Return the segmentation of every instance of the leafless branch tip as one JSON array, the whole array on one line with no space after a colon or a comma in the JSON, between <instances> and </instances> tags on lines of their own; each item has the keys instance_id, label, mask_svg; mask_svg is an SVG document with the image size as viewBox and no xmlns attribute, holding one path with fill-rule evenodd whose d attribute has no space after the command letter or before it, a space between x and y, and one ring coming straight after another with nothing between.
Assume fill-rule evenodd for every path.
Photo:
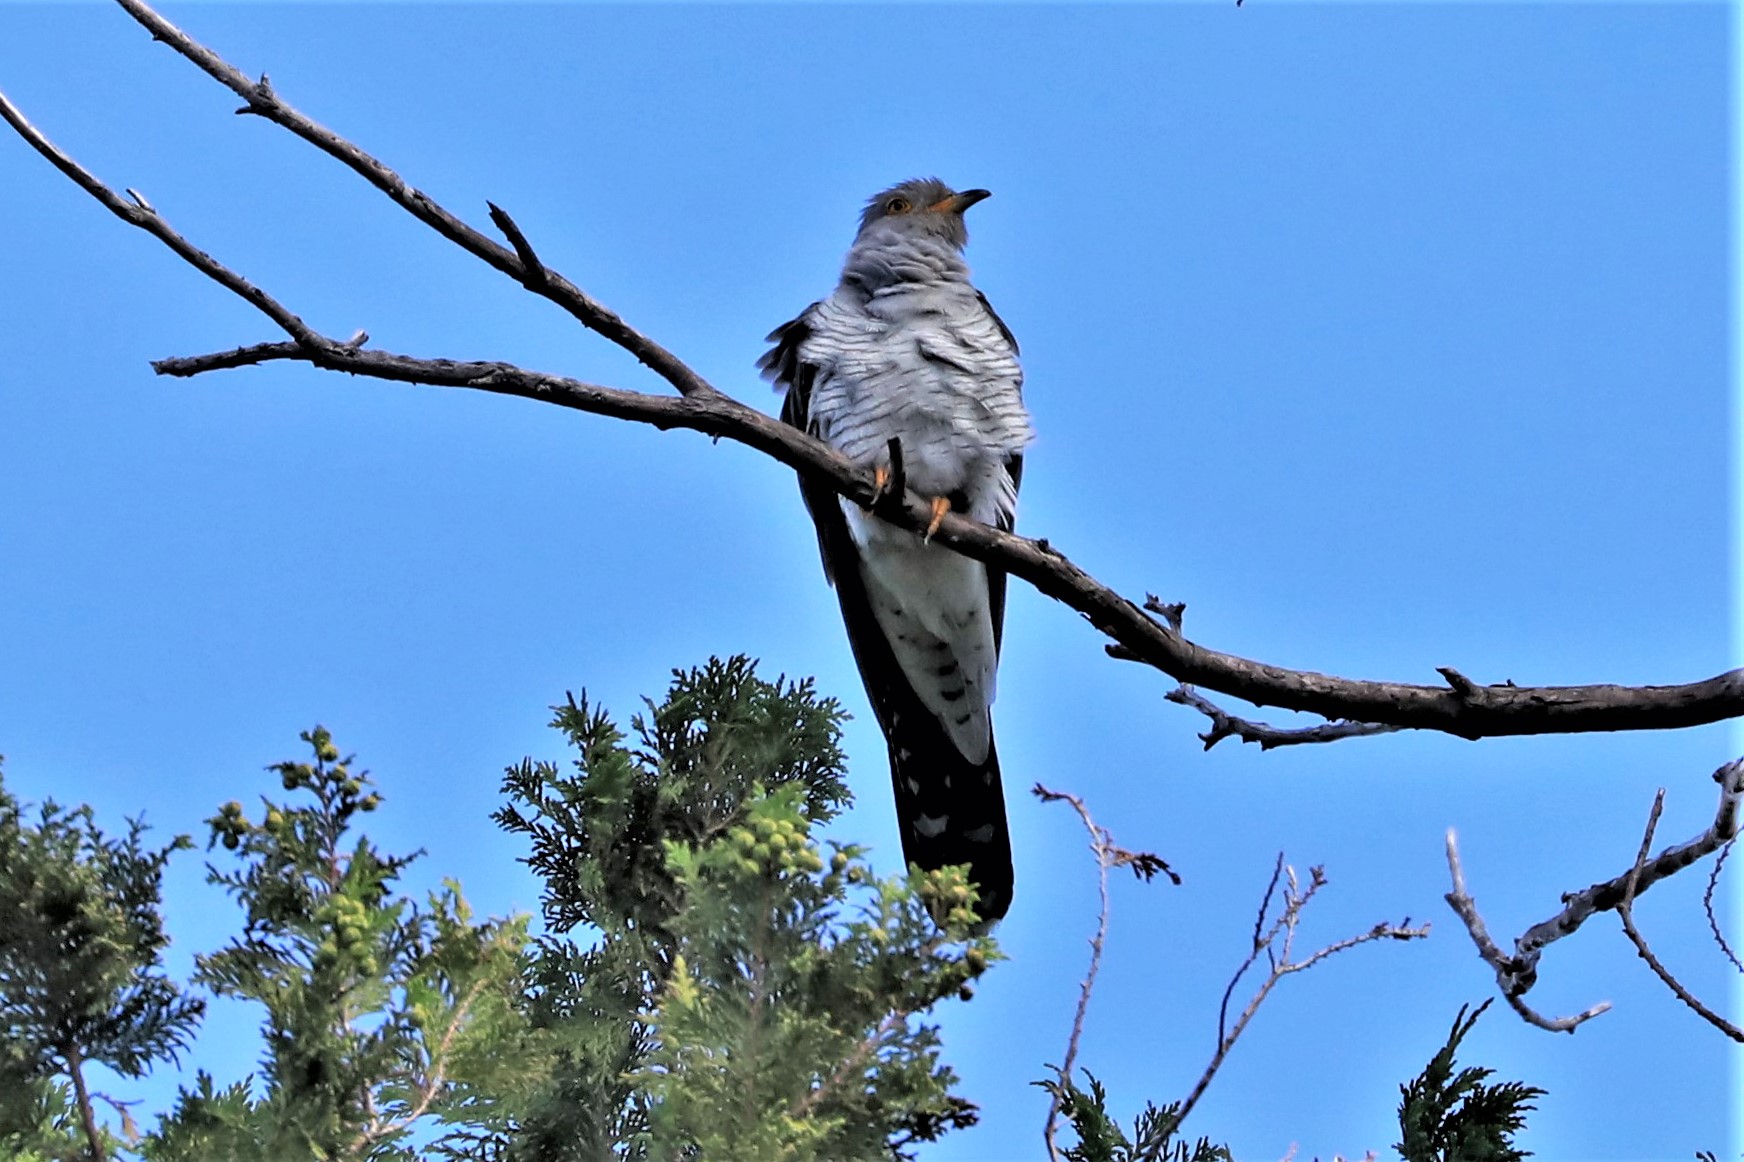
<instances>
[{"instance_id":1,"label":"leafless branch tip","mask_svg":"<svg viewBox=\"0 0 1744 1162\"><path fill-rule=\"evenodd\" d=\"M1151 853L1130 851L1115 843L1110 833L1095 822L1082 798L1074 794L1052 790L1037 782L1031 790L1043 803L1066 802L1073 808L1090 837L1090 846L1097 863L1099 906L1096 932L1090 940L1091 956L1087 972L1080 984L1079 996L1063 1060L1056 1072L1062 1087L1070 1084L1090 1000L1104 950L1110 915L1108 874L1111 867L1130 867L1138 877L1147 882L1160 871L1179 887L1181 879L1161 858ZM1060 1110L1060 1099L1055 1094L1044 1125L1044 1141L1050 1160L1058 1160L1055 1138Z\"/></svg>"},{"instance_id":2,"label":"leafless branch tip","mask_svg":"<svg viewBox=\"0 0 1744 1162\"><path fill-rule=\"evenodd\" d=\"M1279 981L1358 945L1385 939L1409 941L1427 938L1431 929L1428 924L1413 926L1408 917L1399 924L1380 922L1365 932L1329 944L1299 960L1294 958L1294 945L1303 912L1328 881L1322 866L1311 867L1306 887L1280 851L1257 912L1251 949L1225 988L1219 1012L1217 1045L1210 1061L1179 1109L1179 1119L1183 1121L1204 1093L1249 1023ZM1231 1029L1228 1023L1228 1010L1237 984L1264 955L1269 970L1265 981L1260 984ZM1281 883L1283 887L1281 905L1274 916L1271 911Z\"/></svg>"},{"instance_id":3,"label":"leafless branch tip","mask_svg":"<svg viewBox=\"0 0 1744 1162\"><path fill-rule=\"evenodd\" d=\"M1395 732L1402 728L1388 724L1341 720L1304 728L1283 728L1242 718L1228 712L1190 686L1183 684L1165 695L1165 700L1195 709L1211 720L1211 728L1198 735L1207 751L1224 739L1234 737L1245 743L1256 743L1264 750L1293 745L1327 743L1353 737L1363 737Z\"/></svg>"}]
</instances>

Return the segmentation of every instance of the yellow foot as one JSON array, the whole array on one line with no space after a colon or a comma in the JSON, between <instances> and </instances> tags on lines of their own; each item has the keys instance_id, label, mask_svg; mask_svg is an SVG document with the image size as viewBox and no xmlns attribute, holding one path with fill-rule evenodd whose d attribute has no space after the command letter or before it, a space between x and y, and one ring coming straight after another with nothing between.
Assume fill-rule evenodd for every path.
<instances>
[{"instance_id":1,"label":"yellow foot","mask_svg":"<svg viewBox=\"0 0 1744 1162\"><path fill-rule=\"evenodd\" d=\"M931 499L931 517L926 529L924 539L929 541L939 528L946 514L951 511L951 504L948 498L943 496L937 496Z\"/></svg>"},{"instance_id":2,"label":"yellow foot","mask_svg":"<svg viewBox=\"0 0 1744 1162\"><path fill-rule=\"evenodd\" d=\"M873 469L874 489L871 505L876 506L884 498L891 483L892 474L890 468L885 465L875 465Z\"/></svg>"}]
</instances>

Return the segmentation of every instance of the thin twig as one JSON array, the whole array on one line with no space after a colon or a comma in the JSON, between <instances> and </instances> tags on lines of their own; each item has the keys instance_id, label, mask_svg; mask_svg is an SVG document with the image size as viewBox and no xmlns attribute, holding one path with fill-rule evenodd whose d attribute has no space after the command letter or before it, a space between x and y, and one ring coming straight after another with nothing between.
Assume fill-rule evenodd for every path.
<instances>
[{"instance_id":1,"label":"thin twig","mask_svg":"<svg viewBox=\"0 0 1744 1162\"><path fill-rule=\"evenodd\" d=\"M1716 943L1724 955L1737 971L1744 974L1744 967L1723 932L1717 917L1714 901L1723 869L1736 841L1727 842L1720 850L1710 874L1703 898L1704 909L1711 931Z\"/></svg>"},{"instance_id":2,"label":"thin twig","mask_svg":"<svg viewBox=\"0 0 1744 1162\"><path fill-rule=\"evenodd\" d=\"M1257 743L1262 750L1291 745L1327 743L1347 738L1369 736L1400 731L1401 727L1390 724L1343 720L1302 728L1282 728L1232 715L1202 695L1190 685L1183 684L1165 695L1166 700L1195 709L1212 721L1211 729L1198 735L1207 751L1225 738L1234 737L1245 743Z\"/></svg>"},{"instance_id":3,"label":"thin twig","mask_svg":"<svg viewBox=\"0 0 1744 1162\"><path fill-rule=\"evenodd\" d=\"M1281 850L1276 857L1273 871L1256 912L1250 954L1233 975L1227 984L1220 1002L1216 1045L1221 1046L1227 1041L1227 1018L1228 1008L1236 987L1256 960L1260 951L1267 948L1270 938L1266 932L1266 919L1270 915L1271 903L1285 870L1285 853Z\"/></svg>"},{"instance_id":4,"label":"thin twig","mask_svg":"<svg viewBox=\"0 0 1744 1162\"><path fill-rule=\"evenodd\" d=\"M1087 972L1080 984L1079 996L1062 1064L1056 1070L1062 1089L1070 1085L1090 1001L1104 949L1110 916L1108 874L1111 867L1130 866L1138 877L1148 882L1160 870L1179 886L1180 879L1161 858L1153 854L1126 849L1115 843L1110 833L1096 824L1083 800L1077 795L1052 790L1037 782L1031 791L1043 802L1066 802L1075 810L1090 837L1090 847L1097 861L1099 904L1097 929L1090 941L1091 956ZM1061 1101L1057 1092L1053 1095L1044 1128L1044 1140L1050 1160L1059 1158L1055 1138Z\"/></svg>"},{"instance_id":5,"label":"thin twig","mask_svg":"<svg viewBox=\"0 0 1744 1162\"><path fill-rule=\"evenodd\" d=\"M489 215L492 221L510 242L521 264L523 282L531 288L535 283L542 287L549 283L550 273L539 258L524 233L508 213L492 202L487 201Z\"/></svg>"},{"instance_id":6,"label":"thin twig","mask_svg":"<svg viewBox=\"0 0 1744 1162\"><path fill-rule=\"evenodd\" d=\"M1394 725L1341 720L1306 728L1281 728L1239 717L1228 712L1187 684L1181 684L1164 696L1166 700L1195 709L1210 719L1212 724L1209 730L1198 735L1207 751L1225 738L1234 737L1245 743L1258 743L1262 751L1281 746L1326 743L1346 738L1394 732L1402 728ZM1142 608L1147 612L1160 615L1170 630L1179 637L1183 632L1185 602L1167 603L1154 594L1147 594Z\"/></svg>"},{"instance_id":7,"label":"thin twig","mask_svg":"<svg viewBox=\"0 0 1744 1162\"><path fill-rule=\"evenodd\" d=\"M1366 932L1334 942L1298 961L1293 958L1294 941L1303 912L1327 880L1322 867L1311 867L1308 887L1302 888L1295 872L1280 853L1262 900L1256 923L1253 946L1226 988L1219 1014L1218 1044L1208 1065L1179 1107L1175 1124L1184 1122L1273 988L1287 975L1299 973L1332 956L1359 945L1383 939L1407 941L1427 938L1430 925L1411 926L1408 916L1401 924L1379 923ZM1265 953L1270 970L1232 1027L1225 1033L1228 1002L1236 983ZM1280 880L1285 884L1282 909L1269 925L1265 921Z\"/></svg>"},{"instance_id":8,"label":"thin twig","mask_svg":"<svg viewBox=\"0 0 1744 1162\"><path fill-rule=\"evenodd\" d=\"M153 235L180 258L249 303L301 344L315 345L321 340L302 320L248 280L226 268L194 246L164 221L142 196L125 199L66 154L23 116L4 94L0 92L0 115L33 149L48 160L55 168L122 220Z\"/></svg>"},{"instance_id":9,"label":"thin twig","mask_svg":"<svg viewBox=\"0 0 1744 1162\"><path fill-rule=\"evenodd\" d=\"M1070 1085L1088 1006L1100 965L1109 921L1108 866L1106 834L1097 827L1082 800L1075 795L1049 790L1038 783L1032 790L1044 802L1065 801L1073 807L1090 835L1090 846L1096 857L1099 899L1097 930L1090 941L1091 955L1087 972L1080 984L1079 996L1063 1060L1057 1071L1062 1089ZM1058 1159L1055 1137L1061 1102L1060 1093L1054 1093L1044 1125L1044 1140L1050 1161Z\"/></svg>"}]
</instances>

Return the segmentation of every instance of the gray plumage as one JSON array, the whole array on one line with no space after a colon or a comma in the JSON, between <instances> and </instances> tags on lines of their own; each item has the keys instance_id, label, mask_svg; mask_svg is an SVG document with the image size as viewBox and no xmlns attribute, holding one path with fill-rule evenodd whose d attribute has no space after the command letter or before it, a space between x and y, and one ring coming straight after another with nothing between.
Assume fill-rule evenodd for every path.
<instances>
[{"instance_id":1,"label":"gray plumage","mask_svg":"<svg viewBox=\"0 0 1744 1162\"><path fill-rule=\"evenodd\" d=\"M787 392L783 418L814 433L859 466L888 469L890 440L900 442L907 486L922 496L949 498L952 509L1001 528L1013 527L1022 453L1034 435L1022 399L1016 342L969 278L963 212L988 194L980 189L956 193L934 178L904 182L870 200L834 293L770 336L776 343L761 365ZM1004 575L889 523L801 480L816 525L827 573L835 583L856 658L888 742L906 854L924 867L971 862L989 920L1003 914L1010 898L1011 866L991 720L1004 600Z\"/></svg>"}]
</instances>

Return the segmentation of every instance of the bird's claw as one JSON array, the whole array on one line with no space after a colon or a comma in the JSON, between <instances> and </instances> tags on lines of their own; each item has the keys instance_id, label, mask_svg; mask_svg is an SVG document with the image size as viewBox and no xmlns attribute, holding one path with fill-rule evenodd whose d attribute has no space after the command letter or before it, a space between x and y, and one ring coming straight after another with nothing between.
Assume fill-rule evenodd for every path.
<instances>
[{"instance_id":1,"label":"bird's claw","mask_svg":"<svg viewBox=\"0 0 1744 1162\"><path fill-rule=\"evenodd\" d=\"M901 443L893 436L888 443L888 463L873 464L874 491L867 512L890 517L898 517L904 507L907 484Z\"/></svg>"},{"instance_id":2,"label":"bird's claw","mask_svg":"<svg viewBox=\"0 0 1744 1162\"><path fill-rule=\"evenodd\" d=\"M876 508L884 498L889 490L892 477L891 469L883 464L873 466L873 473L874 487L871 502L872 507Z\"/></svg>"},{"instance_id":3,"label":"bird's claw","mask_svg":"<svg viewBox=\"0 0 1744 1162\"><path fill-rule=\"evenodd\" d=\"M936 496L931 499L931 516L924 535L923 540L929 541L939 528L944 518L951 510L951 501L945 496Z\"/></svg>"}]
</instances>

